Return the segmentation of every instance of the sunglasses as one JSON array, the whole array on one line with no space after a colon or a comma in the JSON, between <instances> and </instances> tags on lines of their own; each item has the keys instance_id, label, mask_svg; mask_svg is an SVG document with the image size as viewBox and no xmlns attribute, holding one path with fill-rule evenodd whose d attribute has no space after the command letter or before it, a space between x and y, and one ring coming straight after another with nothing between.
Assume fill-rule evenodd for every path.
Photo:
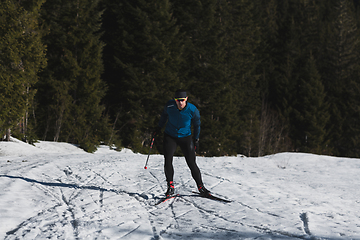
<instances>
[{"instance_id":1,"label":"sunglasses","mask_svg":"<svg viewBox=\"0 0 360 240\"><path fill-rule=\"evenodd\" d=\"M186 100L186 98L175 98L175 101L182 102Z\"/></svg>"}]
</instances>

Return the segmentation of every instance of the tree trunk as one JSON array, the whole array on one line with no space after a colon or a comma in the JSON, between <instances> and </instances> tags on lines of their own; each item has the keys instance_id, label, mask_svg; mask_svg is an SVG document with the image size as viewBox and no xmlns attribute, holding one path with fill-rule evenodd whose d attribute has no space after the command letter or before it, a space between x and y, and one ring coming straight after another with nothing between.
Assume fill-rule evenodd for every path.
<instances>
[{"instance_id":1,"label":"tree trunk","mask_svg":"<svg viewBox=\"0 0 360 240\"><path fill-rule=\"evenodd\" d=\"M5 141L10 141L11 130L9 128L8 130L7 128L6 133Z\"/></svg>"}]
</instances>

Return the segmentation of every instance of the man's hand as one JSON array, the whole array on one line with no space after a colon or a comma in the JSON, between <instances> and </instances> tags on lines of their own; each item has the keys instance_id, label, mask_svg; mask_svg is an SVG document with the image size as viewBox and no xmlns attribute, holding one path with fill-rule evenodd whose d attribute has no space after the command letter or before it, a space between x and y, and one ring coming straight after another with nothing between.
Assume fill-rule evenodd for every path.
<instances>
[{"instance_id":1,"label":"man's hand","mask_svg":"<svg viewBox=\"0 0 360 240\"><path fill-rule=\"evenodd\" d=\"M194 145L195 152L198 152L199 146L199 139L196 139Z\"/></svg>"},{"instance_id":2,"label":"man's hand","mask_svg":"<svg viewBox=\"0 0 360 240\"><path fill-rule=\"evenodd\" d=\"M155 137L159 132L160 134L161 129L158 125L153 132L152 137Z\"/></svg>"}]
</instances>

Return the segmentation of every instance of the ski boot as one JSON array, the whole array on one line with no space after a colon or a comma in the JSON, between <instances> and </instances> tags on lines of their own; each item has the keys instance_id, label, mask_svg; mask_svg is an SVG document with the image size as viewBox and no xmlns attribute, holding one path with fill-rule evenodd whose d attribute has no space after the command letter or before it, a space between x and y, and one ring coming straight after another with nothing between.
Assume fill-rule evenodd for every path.
<instances>
[{"instance_id":1,"label":"ski boot","mask_svg":"<svg viewBox=\"0 0 360 240\"><path fill-rule=\"evenodd\" d=\"M167 198L173 196L175 192L175 187L174 189L173 181L169 181L171 182L168 182L168 188L166 194L165 194Z\"/></svg>"},{"instance_id":2,"label":"ski boot","mask_svg":"<svg viewBox=\"0 0 360 240\"><path fill-rule=\"evenodd\" d=\"M206 189L203 185L199 185L198 188L198 190L201 196L209 196L210 195L210 191Z\"/></svg>"}]
</instances>

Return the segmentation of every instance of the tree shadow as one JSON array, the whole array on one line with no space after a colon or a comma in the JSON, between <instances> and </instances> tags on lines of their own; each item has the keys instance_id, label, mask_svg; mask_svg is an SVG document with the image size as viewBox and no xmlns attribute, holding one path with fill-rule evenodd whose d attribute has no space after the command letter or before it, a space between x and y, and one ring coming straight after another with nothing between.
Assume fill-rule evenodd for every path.
<instances>
[{"instance_id":1,"label":"tree shadow","mask_svg":"<svg viewBox=\"0 0 360 240\"><path fill-rule=\"evenodd\" d=\"M1 175L0 176L1 177L13 179L19 179L27 182L34 183L46 186L55 187L67 188L80 189L84 189L100 191L105 192L112 192L118 194L126 194L132 197L136 197L137 196L142 198L146 200L148 200L148 196L141 194L137 193L129 192L125 190L120 190L103 188L98 186L81 186L77 184L71 184L59 182L46 182L19 176Z\"/></svg>"}]
</instances>

